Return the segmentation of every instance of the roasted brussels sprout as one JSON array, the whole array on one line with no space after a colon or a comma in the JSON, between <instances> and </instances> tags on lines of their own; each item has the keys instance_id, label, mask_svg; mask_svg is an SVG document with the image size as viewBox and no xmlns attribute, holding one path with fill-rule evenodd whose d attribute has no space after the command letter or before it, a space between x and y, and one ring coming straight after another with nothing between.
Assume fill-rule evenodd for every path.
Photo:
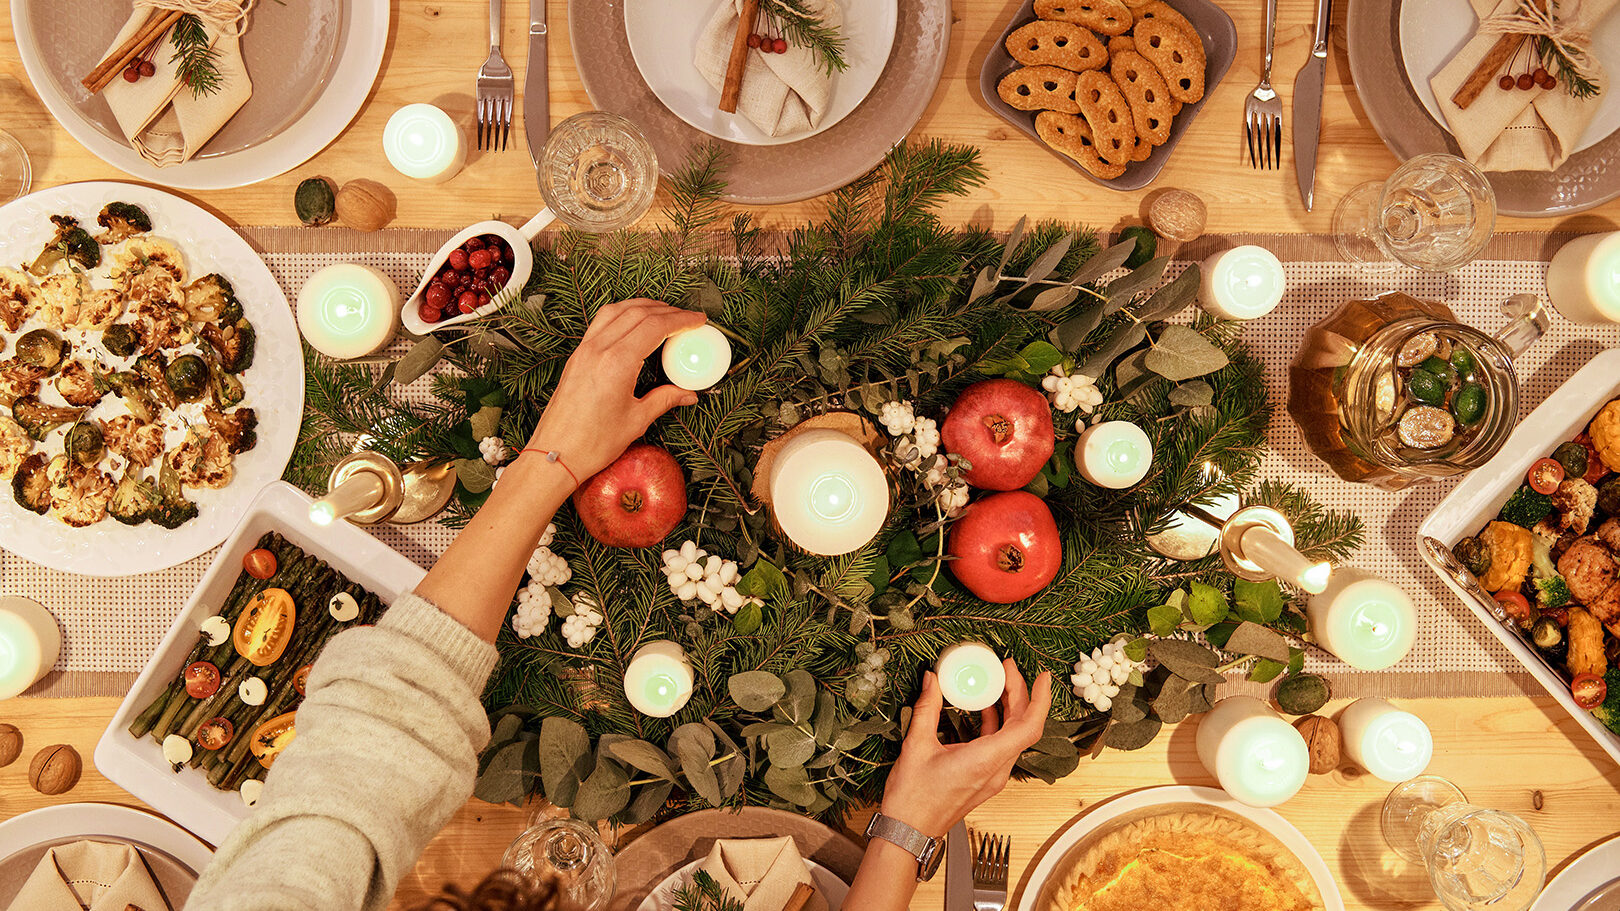
<instances>
[{"instance_id":1,"label":"roasted brussels sprout","mask_svg":"<svg viewBox=\"0 0 1620 911\"><path fill-rule=\"evenodd\" d=\"M1538 650L1557 663L1562 663L1568 649L1568 643L1562 626L1553 617L1543 616L1537 618L1532 624L1529 632L1531 640Z\"/></svg>"},{"instance_id":2,"label":"roasted brussels sprout","mask_svg":"<svg viewBox=\"0 0 1620 911\"><path fill-rule=\"evenodd\" d=\"M1604 482L1599 489L1597 504L1597 510L1604 514L1612 516L1620 516L1620 476Z\"/></svg>"},{"instance_id":3,"label":"roasted brussels sprout","mask_svg":"<svg viewBox=\"0 0 1620 911\"><path fill-rule=\"evenodd\" d=\"M200 278L185 287L184 291L183 308L190 319L201 322L224 322L227 317L235 317L230 321L241 318L240 306L237 302L233 287L229 280L216 273L211 273Z\"/></svg>"},{"instance_id":4,"label":"roasted brussels sprout","mask_svg":"<svg viewBox=\"0 0 1620 911\"><path fill-rule=\"evenodd\" d=\"M19 397L12 405L13 419L34 439L41 440L53 430L64 424L77 421L81 418L85 410L81 408L60 408L46 405L33 395Z\"/></svg>"},{"instance_id":5,"label":"roasted brussels sprout","mask_svg":"<svg viewBox=\"0 0 1620 911\"><path fill-rule=\"evenodd\" d=\"M1566 477L1573 478L1582 478L1586 474L1589 464L1589 456L1586 447L1579 443L1571 441L1560 444L1554 451L1552 457L1564 468Z\"/></svg>"},{"instance_id":6,"label":"roasted brussels sprout","mask_svg":"<svg viewBox=\"0 0 1620 911\"><path fill-rule=\"evenodd\" d=\"M133 365L134 372L140 381L142 388L164 406L173 410L179 401L168 384L166 375L168 366L167 359L160 350L137 358Z\"/></svg>"},{"instance_id":7,"label":"roasted brussels sprout","mask_svg":"<svg viewBox=\"0 0 1620 911\"><path fill-rule=\"evenodd\" d=\"M87 466L93 465L100 461L106 451L104 435L101 426L94 421L80 421L70 428L64 439L64 452L77 463Z\"/></svg>"},{"instance_id":8,"label":"roasted brussels sprout","mask_svg":"<svg viewBox=\"0 0 1620 911\"><path fill-rule=\"evenodd\" d=\"M1489 570L1492 564L1492 555L1489 545L1479 538L1470 537L1462 540L1453 548L1453 552L1457 559L1477 577L1482 576Z\"/></svg>"},{"instance_id":9,"label":"roasted brussels sprout","mask_svg":"<svg viewBox=\"0 0 1620 911\"><path fill-rule=\"evenodd\" d=\"M202 331L203 336L219 355L221 365L227 372L240 373L248 369L253 361L256 336L255 330L250 322L244 318L231 323L205 324Z\"/></svg>"},{"instance_id":10,"label":"roasted brussels sprout","mask_svg":"<svg viewBox=\"0 0 1620 911\"><path fill-rule=\"evenodd\" d=\"M130 467L118 484L108 504L108 512L118 521L127 525L139 525L151 519L154 510L160 506L161 499L155 486L141 478L139 472Z\"/></svg>"},{"instance_id":11,"label":"roasted brussels sprout","mask_svg":"<svg viewBox=\"0 0 1620 911\"><path fill-rule=\"evenodd\" d=\"M185 498L178 473L165 457L159 471L157 487L158 503L150 510L149 517L155 524L167 529L177 528L197 515L198 511L196 505Z\"/></svg>"},{"instance_id":12,"label":"roasted brussels sprout","mask_svg":"<svg viewBox=\"0 0 1620 911\"><path fill-rule=\"evenodd\" d=\"M152 223L147 213L140 206L130 203L115 201L107 204L98 215L96 222L106 230L95 238L100 244L110 244L117 243L136 234L152 231Z\"/></svg>"},{"instance_id":13,"label":"roasted brussels sprout","mask_svg":"<svg viewBox=\"0 0 1620 911\"><path fill-rule=\"evenodd\" d=\"M13 494L16 502L23 507L38 514L45 515L49 510L51 505L50 492L51 484L46 471L48 461L44 453L34 453L26 458L19 467L12 479Z\"/></svg>"},{"instance_id":14,"label":"roasted brussels sprout","mask_svg":"<svg viewBox=\"0 0 1620 911\"><path fill-rule=\"evenodd\" d=\"M127 357L133 354L140 344L139 334L135 326L128 324L115 324L103 332L102 339L102 345L109 353L121 357Z\"/></svg>"},{"instance_id":15,"label":"roasted brussels sprout","mask_svg":"<svg viewBox=\"0 0 1620 911\"><path fill-rule=\"evenodd\" d=\"M208 366L201 357L194 354L187 354L178 357L168 365L164 372L164 378L168 387L181 402L190 402L200 398L208 388L209 376Z\"/></svg>"},{"instance_id":16,"label":"roasted brussels sprout","mask_svg":"<svg viewBox=\"0 0 1620 911\"><path fill-rule=\"evenodd\" d=\"M67 216L53 215L50 220L58 227L55 234L29 268L33 274L43 276L62 260L67 259L86 270L96 268L101 260L100 246L93 237L80 226L76 219Z\"/></svg>"},{"instance_id":17,"label":"roasted brussels sprout","mask_svg":"<svg viewBox=\"0 0 1620 911\"><path fill-rule=\"evenodd\" d=\"M55 333L47 329L36 329L25 334L18 340L16 350L17 359L28 365L54 371L61 363L66 353L66 343Z\"/></svg>"}]
</instances>

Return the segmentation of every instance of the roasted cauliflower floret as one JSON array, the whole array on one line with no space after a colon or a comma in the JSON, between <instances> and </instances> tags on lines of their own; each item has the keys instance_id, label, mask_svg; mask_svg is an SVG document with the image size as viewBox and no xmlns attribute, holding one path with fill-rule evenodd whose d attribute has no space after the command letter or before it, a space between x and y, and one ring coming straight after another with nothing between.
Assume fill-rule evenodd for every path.
<instances>
[{"instance_id":1,"label":"roasted cauliflower floret","mask_svg":"<svg viewBox=\"0 0 1620 911\"><path fill-rule=\"evenodd\" d=\"M125 297L116 289L101 289L91 291L84 299L78 314L68 328L90 331L102 331L108 329L123 315L125 308Z\"/></svg>"},{"instance_id":2,"label":"roasted cauliflower floret","mask_svg":"<svg viewBox=\"0 0 1620 911\"><path fill-rule=\"evenodd\" d=\"M76 359L65 365L53 382L58 392L68 404L76 406L93 406L99 402L104 394L104 390L97 387L94 370L86 360Z\"/></svg>"},{"instance_id":3,"label":"roasted cauliflower floret","mask_svg":"<svg viewBox=\"0 0 1620 911\"><path fill-rule=\"evenodd\" d=\"M194 427L189 431L182 445L166 456L166 462L177 474L181 483L188 487L199 488L221 488L227 486L235 475L228 441L218 433L203 432Z\"/></svg>"},{"instance_id":4,"label":"roasted cauliflower floret","mask_svg":"<svg viewBox=\"0 0 1620 911\"><path fill-rule=\"evenodd\" d=\"M183 283L187 278L184 256L176 245L169 241L156 237L143 236L130 239L122 249L112 255L112 275L117 276L130 276L149 269L158 268L168 272L177 282Z\"/></svg>"},{"instance_id":5,"label":"roasted cauliflower floret","mask_svg":"<svg viewBox=\"0 0 1620 911\"><path fill-rule=\"evenodd\" d=\"M1557 520L1562 529L1581 535L1585 534L1596 509L1598 491L1594 486L1579 478L1569 478L1560 483L1559 489L1551 495L1553 505L1557 512Z\"/></svg>"},{"instance_id":6,"label":"roasted cauliflower floret","mask_svg":"<svg viewBox=\"0 0 1620 911\"><path fill-rule=\"evenodd\" d=\"M0 415L0 478L10 479L14 477L22 463L32 453L35 441L14 421L8 417Z\"/></svg>"},{"instance_id":7,"label":"roasted cauliflower floret","mask_svg":"<svg viewBox=\"0 0 1620 911\"><path fill-rule=\"evenodd\" d=\"M127 460L132 466L145 467L163 451L164 433L162 426L144 421L131 414L124 414L103 423L104 437L107 447Z\"/></svg>"},{"instance_id":8,"label":"roasted cauliflower floret","mask_svg":"<svg viewBox=\"0 0 1620 911\"><path fill-rule=\"evenodd\" d=\"M8 332L16 332L39 308L38 289L29 275L20 269L0 268L0 321Z\"/></svg>"},{"instance_id":9,"label":"roasted cauliflower floret","mask_svg":"<svg viewBox=\"0 0 1620 911\"><path fill-rule=\"evenodd\" d=\"M111 479L97 468L76 463L64 455L51 461L46 475L50 482L50 501L58 519L73 527L84 527L97 523L106 517L108 504L115 488Z\"/></svg>"},{"instance_id":10,"label":"roasted cauliflower floret","mask_svg":"<svg viewBox=\"0 0 1620 911\"><path fill-rule=\"evenodd\" d=\"M39 284L40 311L47 326L58 331L73 325L78 321L81 310L91 292L91 287L88 281L82 274L74 272L63 272L49 275Z\"/></svg>"},{"instance_id":11,"label":"roasted cauliflower floret","mask_svg":"<svg viewBox=\"0 0 1620 911\"><path fill-rule=\"evenodd\" d=\"M228 450L233 456L253 449L256 444L257 417L253 408L240 408L228 413L222 413L212 408L207 408L204 412L204 416L211 430L225 441Z\"/></svg>"},{"instance_id":12,"label":"roasted cauliflower floret","mask_svg":"<svg viewBox=\"0 0 1620 911\"><path fill-rule=\"evenodd\" d=\"M1479 581L1489 591L1517 590L1523 583L1531 565L1533 537L1528 529L1506 522L1492 521L1480 535L1489 547L1492 555L1491 566Z\"/></svg>"},{"instance_id":13,"label":"roasted cauliflower floret","mask_svg":"<svg viewBox=\"0 0 1620 911\"><path fill-rule=\"evenodd\" d=\"M38 392L41 380L49 373L47 369L22 362L15 358L0 361L0 404L8 407L24 396L33 396Z\"/></svg>"}]
</instances>

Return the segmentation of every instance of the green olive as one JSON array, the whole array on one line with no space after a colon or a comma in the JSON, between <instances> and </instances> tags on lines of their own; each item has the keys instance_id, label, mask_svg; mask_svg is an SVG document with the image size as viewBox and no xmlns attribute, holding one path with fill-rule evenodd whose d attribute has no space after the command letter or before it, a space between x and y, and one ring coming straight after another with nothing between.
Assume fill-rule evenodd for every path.
<instances>
[{"instance_id":1,"label":"green olive","mask_svg":"<svg viewBox=\"0 0 1620 911\"><path fill-rule=\"evenodd\" d=\"M1451 404L1452 413L1459 423L1465 427L1477 424L1483 417L1486 405L1486 395L1483 387L1473 383L1465 383L1453 397Z\"/></svg>"},{"instance_id":2,"label":"green olive","mask_svg":"<svg viewBox=\"0 0 1620 911\"><path fill-rule=\"evenodd\" d=\"M1438 404L1443 401L1449 385L1439 377L1425 369L1420 368L1413 371L1408 380L1408 390L1415 399L1428 404Z\"/></svg>"},{"instance_id":3,"label":"green olive","mask_svg":"<svg viewBox=\"0 0 1620 911\"><path fill-rule=\"evenodd\" d=\"M1571 441L1562 444L1554 450L1552 457L1564 467L1566 477L1577 478L1583 478L1587 472L1589 459L1586 447L1579 443Z\"/></svg>"},{"instance_id":4,"label":"green olive","mask_svg":"<svg viewBox=\"0 0 1620 911\"><path fill-rule=\"evenodd\" d=\"M1476 370L1478 365L1475 357L1469 349L1458 344L1451 355L1450 362L1460 376L1467 377L1472 375Z\"/></svg>"},{"instance_id":5,"label":"green olive","mask_svg":"<svg viewBox=\"0 0 1620 911\"><path fill-rule=\"evenodd\" d=\"M1418 368L1432 373L1444 382L1449 384L1457 379L1457 369L1448 361L1436 356L1428 358Z\"/></svg>"}]
</instances>

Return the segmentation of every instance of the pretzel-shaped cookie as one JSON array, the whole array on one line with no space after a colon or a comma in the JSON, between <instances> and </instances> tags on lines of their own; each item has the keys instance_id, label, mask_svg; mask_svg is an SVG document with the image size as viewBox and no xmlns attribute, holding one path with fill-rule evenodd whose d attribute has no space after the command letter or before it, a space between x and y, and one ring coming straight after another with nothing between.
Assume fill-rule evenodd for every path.
<instances>
[{"instance_id":1,"label":"pretzel-shaped cookie","mask_svg":"<svg viewBox=\"0 0 1620 911\"><path fill-rule=\"evenodd\" d=\"M1035 0L1034 10L1039 19L1058 20L1077 23L1097 33L1109 36L1123 34L1131 28L1135 18L1131 10L1120 0Z\"/></svg>"},{"instance_id":2,"label":"pretzel-shaped cookie","mask_svg":"<svg viewBox=\"0 0 1620 911\"><path fill-rule=\"evenodd\" d=\"M1206 57L1201 42L1186 33L1170 19L1163 16L1146 17L1136 25L1134 32L1136 50L1156 67L1164 78L1172 97L1188 104L1199 101L1204 96Z\"/></svg>"},{"instance_id":3,"label":"pretzel-shaped cookie","mask_svg":"<svg viewBox=\"0 0 1620 911\"><path fill-rule=\"evenodd\" d=\"M1097 153L1090 128L1084 119L1076 115L1045 111L1037 114L1035 122L1037 133L1048 146L1077 162L1090 174L1104 180L1117 178L1125 172L1124 164L1112 164L1102 159Z\"/></svg>"},{"instance_id":4,"label":"pretzel-shaped cookie","mask_svg":"<svg viewBox=\"0 0 1620 911\"><path fill-rule=\"evenodd\" d=\"M1003 78L997 88L1001 98L1012 107L1028 111L1050 110L1073 114L1081 111L1074 96L1078 77L1076 73L1054 66L1030 66L1015 70Z\"/></svg>"},{"instance_id":5,"label":"pretzel-shaped cookie","mask_svg":"<svg viewBox=\"0 0 1620 911\"><path fill-rule=\"evenodd\" d=\"M1035 20L1024 25L1008 36L1005 43L1008 53L1025 66L1051 65L1077 72L1099 69L1108 63L1108 55L1101 41L1092 31L1074 23L1058 21Z\"/></svg>"},{"instance_id":6,"label":"pretzel-shaped cookie","mask_svg":"<svg viewBox=\"0 0 1620 911\"><path fill-rule=\"evenodd\" d=\"M1075 95L1082 116L1090 126L1093 143L1100 157L1111 164L1124 165L1135 151L1137 135L1129 104L1120 89L1108 75L1095 71L1079 74Z\"/></svg>"},{"instance_id":7,"label":"pretzel-shaped cookie","mask_svg":"<svg viewBox=\"0 0 1620 911\"><path fill-rule=\"evenodd\" d=\"M1168 140L1174 115L1172 97L1165 79L1147 58L1133 50L1118 50L1112 54L1108 71L1129 104L1134 126L1139 136L1152 146L1162 145Z\"/></svg>"}]
</instances>

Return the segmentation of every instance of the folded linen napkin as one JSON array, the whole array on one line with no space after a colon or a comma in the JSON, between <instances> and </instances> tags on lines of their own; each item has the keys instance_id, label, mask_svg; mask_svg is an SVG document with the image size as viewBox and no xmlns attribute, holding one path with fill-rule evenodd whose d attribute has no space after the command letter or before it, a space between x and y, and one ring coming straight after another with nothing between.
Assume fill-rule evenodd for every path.
<instances>
[{"instance_id":1,"label":"folded linen napkin","mask_svg":"<svg viewBox=\"0 0 1620 911\"><path fill-rule=\"evenodd\" d=\"M1485 171L1553 171L1571 155L1602 102L1602 97L1579 100L1568 94L1562 85L1550 90L1501 90L1492 83L1467 109L1460 108L1450 99L1499 38L1499 34L1478 33L1430 80L1440 108L1465 158ZM1611 11L1619 0L1566 0L1565 6L1591 29ZM1515 10L1520 0L1470 0L1480 21ZM1613 86L1605 85L1604 92L1615 90Z\"/></svg>"},{"instance_id":2,"label":"folded linen napkin","mask_svg":"<svg viewBox=\"0 0 1620 911\"><path fill-rule=\"evenodd\" d=\"M8 911L126 911L131 907L144 911L170 911L170 905L154 881L145 861L134 846L85 840L48 849L8 907Z\"/></svg>"},{"instance_id":3,"label":"folded linen napkin","mask_svg":"<svg viewBox=\"0 0 1620 911\"><path fill-rule=\"evenodd\" d=\"M733 899L744 902L744 911L781 911L800 883L813 883L809 869L792 837L718 840L699 868L709 874ZM806 905L804 911L828 911L825 899L817 892Z\"/></svg>"},{"instance_id":4,"label":"folded linen napkin","mask_svg":"<svg viewBox=\"0 0 1620 911\"><path fill-rule=\"evenodd\" d=\"M163 36L151 60L156 73L133 84L117 78L102 91L123 133L143 159L160 168L182 163L192 158L247 101L253 92L240 49L240 26L205 15L200 17L211 40L221 80L217 92L198 95L180 81L169 35ZM137 3L131 16L109 47L109 54L139 29L153 8L191 10L196 2L153 0L149 3Z\"/></svg>"},{"instance_id":5,"label":"folded linen napkin","mask_svg":"<svg viewBox=\"0 0 1620 911\"><path fill-rule=\"evenodd\" d=\"M816 129L825 114L831 97L832 77L821 67L819 56L807 48L790 44L784 54L765 54L756 49L750 49L742 83L737 112L771 136L786 136ZM701 75L717 90L722 88L744 0L724 0L701 34L696 49L695 64ZM805 7L832 28L842 25L842 14L836 0L806 0Z\"/></svg>"}]
</instances>

